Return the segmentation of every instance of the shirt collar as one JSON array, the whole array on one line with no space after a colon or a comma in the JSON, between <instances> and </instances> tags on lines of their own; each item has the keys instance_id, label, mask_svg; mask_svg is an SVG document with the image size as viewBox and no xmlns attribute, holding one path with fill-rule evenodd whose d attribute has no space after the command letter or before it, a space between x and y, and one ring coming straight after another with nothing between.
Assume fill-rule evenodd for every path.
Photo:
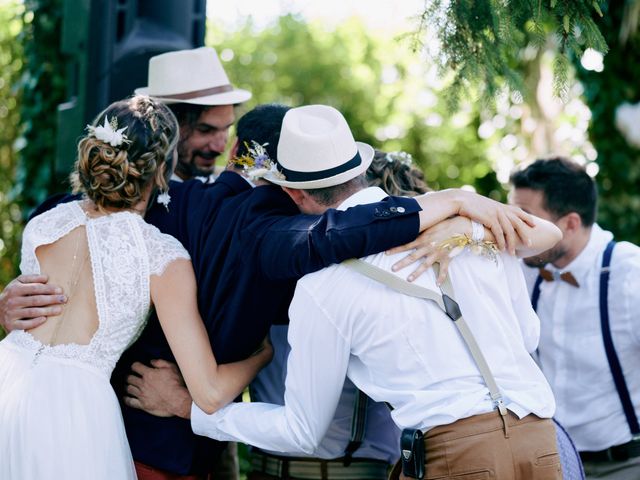
<instances>
[{"instance_id":1,"label":"shirt collar","mask_svg":"<svg viewBox=\"0 0 640 480\"><path fill-rule=\"evenodd\" d=\"M344 210L358 205L374 203L382 200L389 196L380 187L368 187L353 194L342 202L337 208L339 210Z\"/></svg>"},{"instance_id":2,"label":"shirt collar","mask_svg":"<svg viewBox=\"0 0 640 480\"><path fill-rule=\"evenodd\" d=\"M213 183L215 180L216 176L213 174L209 175L211 176L206 177L202 176L197 176L192 178L199 180L203 183ZM173 173L170 178L170 180L182 183L185 181L180 177L177 174Z\"/></svg>"},{"instance_id":3,"label":"shirt collar","mask_svg":"<svg viewBox=\"0 0 640 480\"><path fill-rule=\"evenodd\" d=\"M592 268L601 268L594 264L594 259L601 259L601 254L609 241L613 239L613 233L604 230L598 225L594 223L591 229L590 237L588 243L580 253L565 268L560 270L555 268L551 269L562 271L570 271L579 282L586 277Z\"/></svg>"}]
</instances>

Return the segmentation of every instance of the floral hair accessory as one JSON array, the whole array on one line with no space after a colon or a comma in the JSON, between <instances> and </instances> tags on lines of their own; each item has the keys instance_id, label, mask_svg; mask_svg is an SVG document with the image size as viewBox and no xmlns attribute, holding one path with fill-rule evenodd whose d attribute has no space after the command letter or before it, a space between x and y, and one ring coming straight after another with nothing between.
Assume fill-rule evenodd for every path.
<instances>
[{"instance_id":1,"label":"floral hair accessory","mask_svg":"<svg viewBox=\"0 0 640 480\"><path fill-rule=\"evenodd\" d=\"M455 257L467 248L472 254L485 256L497 263L497 256L499 251L495 243L487 240L476 240L465 234L457 234L440 243L438 246L441 249L448 250L450 259L451 258Z\"/></svg>"},{"instance_id":2,"label":"floral hair accessory","mask_svg":"<svg viewBox=\"0 0 640 480\"><path fill-rule=\"evenodd\" d=\"M130 143L130 141L123 132L129 127L118 129L118 124L117 117L113 117L110 122L107 116L105 116L104 125L100 125L96 127L87 124L87 129L90 135L97 139L114 147L120 146L124 143Z\"/></svg>"},{"instance_id":3,"label":"floral hair accessory","mask_svg":"<svg viewBox=\"0 0 640 480\"><path fill-rule=\"evenodd\" d=\"M408 166L412 166L412 155L406 152L402 151L398 151L394 152L390 152L385 155L385 158L388 163L398 162L404 165Z\"/></svg>"},{"instance_id":4,"label":"floral hair accessory","mask_svg":"<svg viewBox=\"0 0 640 480\"><path fill-rule=\"evenodd\" d=\"M169 207L168 206L171 200L171 198L167 190L165 190L160 193L157 197L156 201L160 204L164 205L167 211L169 211Z\"/></svg>"},{"instance_id":5,"label":"floral hair accessory","mask_svg":"<svg viewBox=\"0 0 640 480\"><path fill-rule=\"evenodd\" d=\"M244 143L248 153L234 159L235 163L242 166L249 179L253 181L263 177L268 173L270 173L279 178L283 174L277 170L276 162L270 159L265 147L270 144L267 143L261 144L251 139L251 146L245 142Z\"/></svg>"}]
</instances>

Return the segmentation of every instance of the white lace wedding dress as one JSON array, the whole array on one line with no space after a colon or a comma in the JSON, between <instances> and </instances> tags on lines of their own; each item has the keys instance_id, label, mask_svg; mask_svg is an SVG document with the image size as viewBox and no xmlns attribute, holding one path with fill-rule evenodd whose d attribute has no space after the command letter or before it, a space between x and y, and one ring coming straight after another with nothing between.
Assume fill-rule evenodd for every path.
<instances>
[{"instance_id":1,"label":"white lace wedding dress","mask_svg":"<svg viewBox=\"0 0 640 480\"><path fill-rule=\"evenodd\" d=\"M135 339L143 327L150 308L150 275L161 274L169 263L178 258L188 258L188 254L178 241L148 224L137 213L121 212L91 219L86 216L78 201L60 205L30 221L23 234L21 269L23 273L39 273L40 269L35 252L38 246L52 243L84 224L88 242L99 325L88 345L68 344L46 347L26 331L13 331L0 344L0 480L82 479L124 480L136 477L117 399L109 383L110 374L122 353Z\"/></svg>"}]
</instances>

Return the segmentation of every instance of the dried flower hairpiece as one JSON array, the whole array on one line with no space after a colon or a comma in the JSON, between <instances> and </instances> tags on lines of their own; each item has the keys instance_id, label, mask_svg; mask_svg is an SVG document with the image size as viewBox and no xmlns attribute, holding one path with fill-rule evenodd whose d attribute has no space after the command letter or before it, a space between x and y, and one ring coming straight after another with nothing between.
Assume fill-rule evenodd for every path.
<instances>
[{"instance_id":1,"label":"dried flower hairpiece","mask_svg":"<svg viewBox=\"0 0 640 480\"><path fill-rule=\"evenodd\" d=\"M471 253L484 256L492 260L497 263L497 256L499 251L495 243L487 240L475 240L465 234L457 234L440 243L438 247L449 252L449 257L452 258L458 255L468 247Z\"/></svg>"},{"instance_id":2,"label":"dried flower hairpiece","mask_svg":"<svg viewBox=\"0 0 640 480\"><path fill-rule=\"evenodd\" d=\"M412 155L406 152L402 151L397 151L393 152L390 152L385 155L385 158L388 163L398 162L404 165L408 166L412 166Z\"/></svg>"},{"instance_id":3,"label":"dried flower hairpiece","mask_svg":"<svg viewBox=\"0 0 640 480\"><path fill-rule=\"evenodd\" d=\"M89 135L97 139L114 147L120 146L124 143L129 143L131 142L123 132L129 127L118 129L118 122L117 117L113 117L110 122L107 116L105 115L104 124L96 127L87 124L87 128Z\"/></svg>"},{"instance_id":4,"label":"dried flower hairpiece","mask_svg":"<svg viewBox=\"0 0 640 480\"><path fill-rule=\"evenodd\" d=\"M278 171L276 164L269 156L265 148L269 143L260 144L252 139L250 147L245 141L244 144L248 153L234 159L235 163L242 166L249 179L253 181L263 177L269 173L279 178L282 177L282 173Z\"/></svg>"}]
</instances>

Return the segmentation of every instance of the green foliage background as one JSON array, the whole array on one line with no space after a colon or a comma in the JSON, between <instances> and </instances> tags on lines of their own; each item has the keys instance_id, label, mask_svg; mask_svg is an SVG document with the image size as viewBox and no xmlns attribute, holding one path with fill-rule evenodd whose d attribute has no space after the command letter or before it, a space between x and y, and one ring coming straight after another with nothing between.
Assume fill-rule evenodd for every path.
<instances>
[{"instance_id":1,"label":"green foliage background","mask_svg":"<svg viewBox=\"0 0 640 480\"><path fill-rule=\"evenodd\" d=\"M597 23L610 47L610 51L604 58L604 69L602 73L587 71L577 65L578 77L585 88L585 97L592 111L592 118L589 129L591 139L598 151L598 162L600 169L597 179L600 195L599 222L615 233L618 239L631 241L640 245L640 151L630 146L615 127L615 109L624 102L635 103L640 102L640 35L636 32L625 44L620 41L620 28L623 21L623 9L620 2L611 2L605 10L605 16Z\"/></svg>"},{"instance_id":2,"label":"green foliage background","mask_svg":"<svg viewBox=\"0 0 640 480\"><path fill-rule=\"evenodd\" d=\"M57 106L64 101L66 89L66 66L64 57L60 52L60 37L62 17L62 0L25 0L24 5L25 11L22 16L23 24L19 38L24 54L22 75L17 86L23 94L20 111L21 121L21 136L18 141L20 160L17 166L15 185L15 193L20 202L25 217L51 193L60 188L55 184L54 165L57 125Z\"/></svg>"},{"instance_id":3,"label":"green foliage background","mask_svg":"<svg viewBox=\"0 0 640 480\"><path fill-rule=\"evenodd\" d=\"M206 43L216 48L225 62L224 67L234 84L252 91L254 96L247 108L259 103L280 102L294 106L317 103L333 105L344 114L356 138L384 150L404 150L412 154L418 165L424 170L429 184L436 189L472 184L482 193L504 200L504 192L496 177L486 153L487 146L476 134L480 115L475 106L467 105L460 112L452 114L440 93L441 87L434 65L417 63L408 43L380 34L374 35L355 18L331 29L320 23L308 23L293 15L285 15L267 28L257 30L250 21L231 31L223 31L210 23Z\"/></svg>"},{"instance_id":4,"label":"green foliage background","mask_svg":"<svg viewBox=\"0 0 640 480\"><path fill-rule=\"evenodd\" d=\"M636 80L640 71L640 35L638 31L640 0L605 0L478 2L472 0L426 1L421 23L414 38L419 42L432 36L440 42L440 48L435 56L443 72L453 75L453 80L446 92L455 104L461 96L468 96L469 86L476 86L479 100L488 105L504 90L519 91L528 104L532 99L532 90L527 84L531 77L527 69L526 53L534 49L544 49L553 44L557 53L554 57L554 92L565 100L571 87L571 61L575 67L578 79L584 87L584 98L592 113L588 134L596 150L599 173L596 177L600 193L599 222L606 228L612 230L618 239L640 243L640 151L628 145L615 126L615 110L623 102L634 103L640 102L640 87ZM588 47L604 53L604 71L586 71L580 64L582 55ZM629 41L621 42L621 30L626 23Z\"/></svg>"},{"instance_id":5,"label":"green foliage background","mask_svg":"<svg viewBox=\"0 0 640 480\"><path fill-rule=\"evenodd\" d=\"M0 11L0 287L4 286L14 275L17 259L15 254L18 250L21 231L21 211L13 190L17 159L14 145L19 135L21 94L18 84L22 73L23 61L23 50L18 38L22 30L21 14L24 10L18 1L4 3ZM3 332L0 328L0 339Z\"/></svg>"},{"instance_id":6,"label":"green foliage background","mask_svg":"<svg viewBox=\"0 0 640 480\"><path fill-rule=\"evenodd\" d=\"M479 101L490 103L504 87L520 91L525 87L522 69L518 57L528 43L540 48L552 37L563 55L556 56L554 66L555 81L554 88L557 95L565 96L569 87L569 53L580 57L586 48L593 48L606 54L608 47L593 18L602 16L608 2L604 0L518 0L505 2L466 0L426 0L420 23L415 36L416 43L420 45L425 37L435 37L441 45L434 55L445 73L454 75L448 93L454 105L472 84L479 88Z\"/></svg>"},{"instance_id":7,"label":"green foliage background","mask_svg":"<svg viewBox=\"0 0 640 480\"><path fill-rule=\"evenodd\" d=\"M59 50L62 0L0 0L0 120L0 289L16 276L19 257L20 236L24 219L28 213L53 191L53 168L56 128L56 106L64 99L65 85L65 67Z\"/></svg>"}]
</instances>

